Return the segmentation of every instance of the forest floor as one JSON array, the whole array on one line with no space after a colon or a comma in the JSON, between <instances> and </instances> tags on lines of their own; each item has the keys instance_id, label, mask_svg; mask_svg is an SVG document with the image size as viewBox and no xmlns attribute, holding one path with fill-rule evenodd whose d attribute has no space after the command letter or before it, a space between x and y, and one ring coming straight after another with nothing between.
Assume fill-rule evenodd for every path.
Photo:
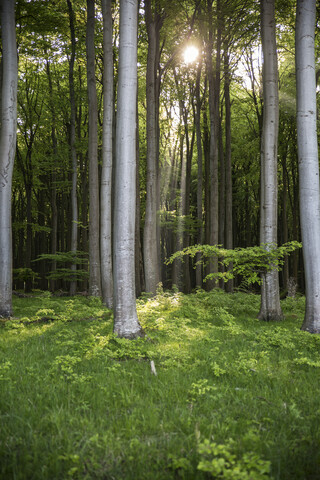
<instances>
[{"instance_id":1,"label":"forest floor","mask_svg":"<svg viewBox=\"0 0 320 480\"><path fill-rule=\"evenodd\" d=\"M14 298L15 318L0 324L0 479L11 480L114 479L118 480L203 479L208 478L237 480L288 479L320 480L320 337L300 331L304 312L304 298L288 298L281 303L286 319L276 324L260 322L256 318L259 308L259 296L251 294L198 291L194 294L160 293L153 299L145 297L137 301L139 318L146 334L145 338L131 341L116 338L112 332L112 312L103 307L99 299L82 297L58 298L39 292L30 298ZM150 361L154 362L157 375L152 372Z\"/></svg>"}]
</instances>

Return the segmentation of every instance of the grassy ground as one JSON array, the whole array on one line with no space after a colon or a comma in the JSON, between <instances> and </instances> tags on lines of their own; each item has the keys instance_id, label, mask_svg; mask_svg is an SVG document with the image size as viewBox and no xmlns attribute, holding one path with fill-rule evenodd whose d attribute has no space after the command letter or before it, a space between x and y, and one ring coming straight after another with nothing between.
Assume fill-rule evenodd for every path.
<instances>
[{"instance_id":1,"label":"grassy ground","mask_svg":"<svg viewBox=\"0 0 320 480\"><path fill-rule=\"evenodd\" d=\"M119 340L112 333L112 315L96 298L55 298L44 294L31 298L16 298L14 308L17 319L1 325L0 334L0 479L47 479L189 479L220 478L233 480L288 479L320 479L320 337L299 331L303 318L303 299L286 299L282 304L287 319L278 324L261 323L255 318L259 308L259 296L237 293L230 296L219 291L210 293L200 291L194 295L162 294L151 300L146 298L138 301L139 318L147 334L146 338L133 341ZM151 374L150 361L155 363L157 375Z\"/></svg>"}]
</instances>

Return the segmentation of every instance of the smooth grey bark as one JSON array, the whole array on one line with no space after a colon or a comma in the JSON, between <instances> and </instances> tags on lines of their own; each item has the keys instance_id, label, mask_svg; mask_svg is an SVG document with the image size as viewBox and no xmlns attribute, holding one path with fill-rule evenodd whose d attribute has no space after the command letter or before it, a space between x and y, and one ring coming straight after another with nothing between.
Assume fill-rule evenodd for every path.
<instances>
[{"instance_id":1,"label":"smooth grey bark","mask_svg":"<svg viewBox=\"0 0 320 480\"><path fill-rule=\"evenodd\" d=\"M89 295L94 296L100 296L101 292L100 246L100 232L99 191L98 166L98 135L97 122L98 118L95 70L95 48L94 41L95 19L95 4L94 0L87 0L87 22L86 41L87 65L88 112L89 132L88 142L89 170Z\"/></svg>"},{"instance_id":2,"label":"smooth grey bark","mask_svg":"<svg viewBox=\"0 0 320 480\"><path fill-rule=\"evenodd\" d=\"M53 95L53 89L51 71L49 58L46 61L46 69L48 80L50 103L50 107L52 119L51 131L51 135L53 158L53 166L51 176L51 208L52 212L51 225L51 254L56 256L57 248L58 217L57 200L57 190L56 185L57 181L56 176L57 146L56 123L56 116L54 100ZM49 279L49 287L52 292L55 290L55 283L56 283L54 279ZM56 259L53 259L51 265L51 269L54 273L57 268L57 263ZM17 148L17 158L19 161L19 152Z\"/></svg>"},{"instance_id":3,"label":"smooth grey bark","mask_svg":"<svg viewBox=\"0 0 320 480\"><path fill-rule=\"evenodd\" d=\"M195 137L195 128L192 129L191 140L189 134L189 114L188 110L185 105L185 102L181 102L183 103L183 115L185 135L186 145L186 153L185 151L186 159L185 186L185 193L183 201L183 217L188 218L190 214L190 202L191 180L191 167L193 152ZM191 291L190 264L190 260L188 256L184 260L184 293L190 293ZM183 247L186 248L190 245L190 235L188 227L184 229Z\"/></svg>"},{"instance_id":4,"label":"smooth grey bark","mask_svg":"<svg viewBox=\"0 0 320 480\"><path fill-rule=\"evenodd\" d=\"M177 220L175 240L175 251L181 251L184 246L184 241L186 206L187 184L187 163L188 161L185 149L187 150L186 134L186 128L184 123L185 108L177 74L175 67L173 70L174 77L179 98L179 116L180 120L179 145L180 169L180 191L177 197L177 205L176 209L177 213ZM173 265L172 280L173 284L181 291L184 291L185 281L185 273L186 273L184 265L181 259L175 259Z\"/></svg>"},{"instance_id":5,"label":"smooth grey bark","mask_svg":"<svg viewBox=\"0 0 320 480\"><path fill-rule=\"evenodd\" d=\"M157 229L158 217L157 211L158 201L158 181L157 177L158 169L158 135L159 131L158 126L158 117L157 98L158 94L157 81L157 62L159 54L159 43L157 39L159 32L159 22L158 15L152 13L152 4L151 0L145 0L145 15L148 38L147 71L146 76L146 104L147 108L146 117L147 161L146 196L146 204L143 249L144 255L145 288L147 292L155 294L157 286L160 281L159 261L158 263L160 246Z\"/></svg>"},{"instance_id":6,"label":"smooth grey bark","mask_svg":"<svg viewBox=\"0 0 320 480\"><path fill-rule=\"evenodd\" d=\"M103 109L104 113L102 137L102 162L100 203L101 213L100 231L101 263L101 277L102 297L103 301L108 308L112 308L113 304L113 284L112 261L112 175L113 151L113 69L112 4L112 0L102 0L103 26L103 58L104 62L103 85L104 96L103 99Z\"/></svg>"},{"instance_id":7,"label":"smooth grey bark","mask_svg":"<svg viewBox=\"0 0 320 480\"><path fill-rule=\"evenodd\" d=\"M316 10L316 0L297 0L296 29L296 68L297 90L297 127L299 174L300 216L304 261L306 293L306 305L304 321L302 329L312 333L320 333L320 199L318 145L317 140L317 112L316 93L315 54L314 45Z\"/></svg>"},{"instance_id":8,"label":"smooth grey bark","mask_svg":"<svg viewBox=\"0 0 320 480\"><path fill-rule=\"evenodd\" d=\"M225 227L226 215L225 211L226 203L226 198L225 194L226 186L225 158L224 154L223 135L223 130L222 126L223 118L223 105L221 105L220 109L218 133L219 137L218 141L219 163L219 216L218 235L218 239L219 245L225 246ZM223 291L225 288L225 283L223 279L219 279L219 286ZM224 273L225 271L225 265L219 265L219 272Z\"/></svg>"},{"instance_id":9,"label":"smooth grey bark","mask_svg":"<svg viewBox=\"0 0 320 480\"><path fill-rule=\"evenodd\" d=\"M114 331L119 337L134 338L143 334L137 316L135 290L135 245L136 159L136 107L137 85L137 24L138 0L120 0L119 62L118 70L119 74L118 82L117 109L115 185L114 205L113 264L114 286Z\"/></svg>"},{"instance_id":10,"label":"smooth grey bark","mask_svg":"<svg viewBox=\"0 0 320 480\"><path fill-rule=\"evenodd\" d=\"M260 230L260 243L271 249L277 242L277 207L278 203L277 164L278 135L279 117L278 76L276 39L275 30L275 11L274 0L261 0L261 32L263 56L263 95L264 103L261 148L261 207ZM263 275L263 284L261 290L261 302L259 318L266 321L274 321L281 320L283 316L281 311L279 289L279 275L277 269L272 269L271 271Z\"/></svg>"},{"instance_id":11,"label":"smooth grey bark","mask_svg":"<svg viewBox=\"0 0 320 480\"><path fill-rule=\"evenodd\" d=\"M138 103L138 96L137 99L137 104L136 127L136 211L135 234L135 271L136 293L137 299L145 289L144 282L145 282L144 275L143 260L141 240L141 213L140 190L140 182L139 167L140 163L139 136L139 126Z\"/></svg>"},{"instance_id":12,"label":"smooth grey bark","mask_svg":"<svg viewBox=\"0 0 320 480\"><path fill-rule=\"evenodd\" d=\"M281 218L282 230L282 243L287 243L289 239L288 238L288 222L287 218L288 198L288 192L287 169L286 163L287 159L287 154L289 142L288 138L285 146L283 154L281 155L282 171L283 192L282 193L282 214ZM288 290L289 274L289 259L287 255L284 259L284 263L282 271L283 285L284 290L286 291Z\"/></svg>"},{"instance_id":13,"label":"smooth grey bark","mask_svg":"<svg viewBox=\"0 0 320 480\"><path fill-rule=\"evenodd\" d=\"M225 180L226 184L225 197L225 246L228 250L233 248L233 221L232 202L232 166L231 143L231 112L230 89L230 70L229 55L227 46L225 44L224 69L224 85L225 107ZM233 293L233 278L226 283L226 292ZM232 264L230 264L227 269L232 269Z\"/></svg>"},{"instance_id":14,"label":"smooth grey bark","mask_svg":"<svg viewBox=\"0 0 320 480\"><path fill-rule=\"evenodd\" d=\"M202 149L201 126L201 110L200 85L202 64L200 60L197 70L195 93L196 102L194 119L195 119L197 150L197 198L197 219L198 223L197 242L201 246L203 239L203 211L202 213L203 205L202 197L203 181L203 158ZM201 258L201 254L199 252L196 256L196 286L200 289L202 286L202 266L200 262Z\"/></svg>"},{"instance_id":15,"label":"smooth grey bark","mask_svg":"<svg viewBox=\"0 0 320 480\"><path fill-rule=\"evenodd\" d=\"M67 0L69 16L69 20L71 39L71 54L69 64L69 71L70 121L70 144L72 171L71 194L71 239L70 250L74 256L76 255L78 247L78 211L77 188L77 169L76 136L76 108L74 82L74 68L76 49L75 31L74 24L74 14L71 1ZM75 295L77 287L77 281L75 277L70 283L70 290L69 288L70 295ZM78 266L74 263L70 266L72 271L76 271Z\"/></svg>"},{"instance_id":16,"label":"smooth grey bark","mask_svg":"<svg viewBox=\"0 0 320 480\"><path fill-rule=\"evenodd\" d=\"M174 243L174 251L181 251L183 247L184 218L183 213L183 206L185 197L186 189L186 160L184 156L183 150L184 142L184 136L181 130L179 137L179 146L180 168L180 192L176 192L178 193L176 208L177 212L177 220L175 236ZM173 264L172 273L172 284L175 285L181 292L183 289L183 269L182 260L178 258L174 260ZM177 191L178 182L178 178L176 178L176 189ZM180 125L181 123L181 114L180 115Z\"/></svg>"},{"instance_id":17,"label":"smooth grey bark","mask_svg":"<svg viewBox=\"0 0 320 480\"><path fill-rule=\"evenodd\" d=\"M209 221L209 241L210 245L218 245L219 240L218 236L219 224L219 183L218 178L219 156L218 148L219 128L219 103L220 81L220 66L221 32L221 28L218 26L216 38L216 53L215 70L213 71L212 57L213 53L213 36L212 13L212 1L208 0L209 32L209 36L206 59L209 88L209 104L210 126L210 139L209 162L210 188ZM209 262L208 273L218 273L218 260L216 257ZM207 288L210 289L217 286L217 282L210 279L207 283ZM217 11L219 12L221 1L217 0Z\"/></svg>"},{"instance_id":18,"label":"smooth grey bark","mask_svg":"<svg viewBox=\"0 0 320 480\"><path fill-rule=\"evenodd\" d=\"M14 0L1 1L1 24L2 58L1 106L0 117L1 126L0 135L0 317L8 317L12 315L12 240L11 217L11 203L12 177L16 145L17 115L17 92L18 74L15 17L15 4Z\"/></svg>"}]
</instances>

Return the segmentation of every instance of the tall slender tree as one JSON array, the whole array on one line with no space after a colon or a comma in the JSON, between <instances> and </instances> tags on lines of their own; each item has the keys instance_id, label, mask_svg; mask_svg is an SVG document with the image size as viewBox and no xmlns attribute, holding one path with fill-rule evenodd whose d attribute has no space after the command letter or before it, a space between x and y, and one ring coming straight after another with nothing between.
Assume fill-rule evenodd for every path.
<instances>
[{"instance_id":1,"label":"tall slender tree","mask_svg":"<svg viewBox=\"0 0 320 480\"><path fill-rule=\"evenodd\" d=\"M203 236L203 202L202 198L203 194L203 156L202 149L201 126L201 111L202 101L200 95L200 87L202 64L201 59L198 63L195 90L195 98L196 100L194 116L196 133L197 151L197 200L197 218L198 224L197 243L202 244ZM201 258L200 254L197 254L196 259L196 286L200 288L202 287L202 271Z\"/></svg>"},{"instance_id":2,"label":"tall slender tree","mask_svg":"<svg viewBox=\"0 0 320 480\"><path fill-rule=\"evenodd\" d=\"M72 171L71 204L71 214L72 218L71 231L71 252L76 255L78 244L78 212L77 189L77 169L76 134L76 107L74 81L74 68L76 49L76 45L74 21L74 13L71 0L67 0L69 16L69 20L71 39L71 54L69 62L69 72L70 118L70 144ZM76 278L73 278L70 284L70 295L75 295L77 284ZM77 266L74 262L71 266L71 270L76 271Z\"/></svg>"},{"instance_id":3,"label":"tall slender tree","mask_svg":"<svg viewBox=\"0 0 320 480\"><path fill-rule=\"evenodd\" d=\"M95 0L87 0L87 32L86 36L87 68L88 99L89 119L89 143L88 147L89 163L89 294L93 296L100 296L101 292L100 246L100 238L99 233L100 229L99 206L99 191L98 168L98 117L97 96L95 70L95 47L94 42L95 20Z\"/></svg>"},{"instance_id":4,"label":"tall slender tree","mask_svg":"<svg viewBox=\"0 0 320 480\"><path fill-rule=\"evenodd\" d=\"M160 281L159 256L159 252L160 246L157 231L158 216L157 211L159 207L158 203L158 186L159 128L158 124L159 108L159 80L157 71L160 53L160 44L159 39L162 20L160 13L158 11L158 2L155 2L154 11L153 13L152 0L145 0L145 15L148 38L147 71L146 76L146 93L147 115L146 121L147 145L147 170L146 193L146 207L144 233L144 261L145 281L146 291L155 294L157 285Z\"/></svg>"},{"instance_id":5,"label":"tall slender tree","mask_svg":"<svg viewBox=\"0 0 320 480\"><path fill-rule=\"evenodd\" d=\"M268 248L272 248L277 242L277 206L278 202L277 171L277 157L279 114L278 78L277 55L275 23L275 0L261 0L261 32L263 55L263 97L264 101L261 149L261 207L260 230L260 242ZM282 316L279 291L279 277L278 270L274 269L263 275L263 284L261 290L261 304L259 318L266 321L275 320L280 320Z\"/></svg>"},{"instance_id":6,"label":"tall slender tree","mask_svg":"<svg viewBox=\"0 0 320 480\"><path fill-rule=\"evenodd\" d=\"M225 222L225 246L228 250L233 248L233 223L232 200L232 168L231 145L231 111L230 88L230 81L231 77L229 55L227 41L224 46L224 86L225 108L225 169L226 175ZM233 292L233 278L226 283L226 291ZM232 264L228 266L232 269Z\"/></svg>"},{"instance_id":7,"label":"tall slender tree","mask_svg":"<svg viewBox=\"0 0 320 480\"><path fill-rule=\"evenodd\" d=\"M2 72L1 90L0 133L0 316L9 317L12 313L12 242L11 219L11 203L12 177L16 145L17 105L17 92L18 74L15 17L15 0L7 0L1 2L1 24L2 58L1 64Z\"/></svg>"},{"instance_id":8,"label":"tall slender tree","mask_svg":"<svg viewBox=\"0 0 320 480\"><path fill-rule=\"evenodd\" d=\"M137 79L137 26L138 0L120 0L119 78L118 80L116 142L115 194L114 203L114 244L113 248L114 256L114 331L119 337L134 338L143 334L137 316L135 290L135 217L136 187L136 113Z\"/></svg>"},{"instance_id":9,"label":"tall slender tree","mask_svg":"<svg viewBox=\"0 0 320 480\"><path fill-rule=\"evenodd\" d=\"M299 174L300 206L300 217L302 237L306 288L306 306L304 322L301 329L314 333L320 333L320 204L319 167L317 133L316 77L315 72L314 44L316 9L316 0L297 0L296 27L296 68L297 90L297 122L298 144Z\"/></svg>"},{"instance_id":10,"label":"tall slender tree","mask_svg":"<svg viewBox=\"0 0 320 480\"><path fill-rule=\"evenodd\" d=\"M209 88L209 103L210 125L210 140L209 163L210 189L209 218L209 243L212 245L217 245L219 240L218 236L219 222L219 191L218 178L219 156L218 142L219 134L219 110L220 88L221 38L220 11L220 0L218 0L216 5L218 21L215 49L215 68L213 69L212 59L214 48L212 0L207 0L207 4L209 23L209 33L206 59ZM218 273L218 260L215 258L210 261L209 269L209 273ZM218 284L209 280L206 287L211 288Z\"/></svg>"},{"instance_id":11,"label":"tall slender tree","mask_svg":"<svg viewBox=\"0 0 320 480\"><path fill-rule=\"evenodd\" d=\"M101 248L101 277L102 295L103 301L107 307L112 308L113 304L112 252L112 177L113 143L113 56L112 21L112 15L111 0L102 0L103 26L104 63L103 84L104 95L103 100L104 110L104 114L102 138L102 161L101 184L101 238L100 242Z\"/></svg>"}]
</instances>

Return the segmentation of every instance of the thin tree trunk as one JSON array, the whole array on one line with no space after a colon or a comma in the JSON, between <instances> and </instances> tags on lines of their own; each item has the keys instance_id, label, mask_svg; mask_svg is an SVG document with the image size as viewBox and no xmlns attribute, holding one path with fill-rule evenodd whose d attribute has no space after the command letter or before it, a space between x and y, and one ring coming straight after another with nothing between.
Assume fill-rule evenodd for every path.
<instances>
[{"instance_id":1,"label":"thin tree trunk","mask_svg":"<svg viewBox=\"0 0 320 480\"><path fill-rule=\"evenodd\" d=\"M112 13L111 0L102 0L103 23L104 25L103 33L104 55L104 73L103 77L104 99L104 112L102 148L101 196L101 273L102 295L103 301L109 309L113 307L113 285L112 262L112 180L113 146L113 53L112 30Z\"/></svg>"},{"instance_id":2,"label":"thin tree trunk","mask_svg":"<svg viewBox=\"0 0 320 480\"><path fill-rule=\"evenodd\" d=\"M137 316L135 290L135 246L136 182L136 116L137 74L137 26L138 4L137 0L120 0L120 29L118 94L117 113L115 191L114 204L114 267L113 271L114 277L114 331L119 337L134 338L143 334Z\"/></svg>"},{"instance_id":3,"label":"thin tree trunk","mask_svg":"<svg viewBox=\"0 0 320 480\"><path fill-rule=\"evenodd\" d=\"M180 163L180 195L177 201L177 223L175 239L175 244L174 251L181 251L183 247L184 218L183 213L183 206L185 201L186 187L186 161L183 150L184 140L184 136L182 132L180 132L180 143L179 147ZM182 259L176 259L173 263L173 283L181 292L183 289L183 274ZM180 117L180 124L182 129L181 121Z\"/></svg>"},{"instance_id":4,"label":"thin tree trunk","mask_svg":"<svg viewBox=\"0 0 320 480\"><path fill-rule=\"evenodd\" d=\"M197 219L198 223L197 242L200 246L203 241L203 229L202 206L203 171L202 139L201 138L201 110L200 89L200 85L202 64L203 63L199 62L197 70L196 84L195 95L196 99L195 120L196 133L197 147L197 165L198 169L197 180ZM202 266L200 262L201 258L201 254L196 254L196 287L201 288L202 286Z\"/></svg>"},{"instance_id":5,"label":"thin tree trunk","mask_svg":"<svg viewBox=\"0 0 320 480\"><path fill-rule=\"evenodd\" d=\"M296 33L296 67L297 89L297 119L300 201L300 213L306 288L306 305L304 322L301 328L311 333L320 333L320 202L319 169L317 130L317 113L314 38L316 14L316 0L297 0Z\"/></svg>"},{"instance_id":6,"label":"thin tree trunk","mask_svg":"<svg viewBox=\"0 0 320 480\"><path fill-rule=\"evenodd\" d=\"M159 263L159 252L160 246L157 232L158 180L157 182L158 165L158 125L157 116L158 112L157 105L157 64L159 43L157 39L158 32L157 15L152 13L151 0L145 0L145 16L147 29L148 39L147 72L146 77L146 93L147 115L146 123L147 135L147 168L146 191L146 205L143 248L144 250L144 266L146 291L155 294L157 286L160 280Z\"/></svg>"},{"instance_id":7,"label":"thin tree trunk","mask_svg":"<svg viewBox=\"0 0 320 480\"><path fill-rule=\"evenodd\" d=\"M219 245L225 246L225 225L226 217L225 206L226 208L225 199L226 179L225 164L224 149L223 147L222 112L223 109L221 105L221 113L219 116L219 169L220 173L219 180L219 222L218 233ZM219 287L224 290L225 288L225 283L223 279L219 279ZM224 273L225 271L225 267L223 264L219 266L219 272Z\"/></svg>"},{"instance_id":8,"label":"thin tree trunk","mask_svg":"<svg viewBox=\"0 0 320 480\"><path fill-rule=\"evenodd\" d=\"M140 296L143 290L144 284L144 276L143 261L141 241L141 225L140 190L140 180L139 169L140 161L139 138L139 124L138 105L137 103L136 122L136 211L135 234L135 271L136 293L136 297ZM138 97L137 100L138 103Z\"/></svg>"},{"instance_id":9,"label":"thin tree trunk","mask_svg":"<svg viewBox=\"0 0 320 480\"><path fill-rule=\"evenodd\" d=\"M288 190L287 177L286 161L287 151L287 145L286 150L283 158L282 159L282 168L283 184L282 207L282 239L283 243L288 243L288 232L287 209ZM287 255L284 259L283 274L283 287L286 292L288 288L289 272L289 259Z\"/></svg>"},{"instance_id":10,"label":"thin tree trunk","mask_svg":"<svg viewBox=\"0 0 320 480\"><path fill-rule=\"evenodd\" d=\"M17 53L15 26L15 4L14 0L1 1L1 29L2 51L2 79L1 102L0 121L1 125L0 134L0 317L8 317L12 315L12 240L11 217L11 200L12 178L16 144L17 114L17 88L18 76Z\"/></svg>"},{"instance_id":11,"label":"thin tree trunk","mask_svg":"<svg viewBox=\"0 0 320 480\"><path fill-rule=\"evenodd\" d=\"M57 197L56 178L55 167L55 163L54 161L53 170L51 177L51 208L52 212L51 223L51 254L56 256L57 250L58 225L58 218ZM54 279L50 279L49 284L50 291L53 292L55 291L56 282ZM57 269L57 263L56 259L53 259L51 265L51 269L54 273Z\"/></svg>"},{"instance_id":12,"label":"thin tree trunk","mask_svg":"<svg viewBox=\"0 0 320 480\"><path fill-rule=\"evenodd\" d=\"M30 175L28 175L29 179L26 185L26 217L27 221L26 234L26 240L25 263L25 267L31 270L32 250L33 244L32 223L33 225L32 210L32 192L33 182L32 167L29 170ZM26 294L32 292L32 279L28 276L25 281L24 289ZM31 151L30 153L30 160L31 158ZM30 161L30 167L31 165L31 159ZM29 156L27 153L27 158Z\"/></svg>"},{"instance_id":13,"label":"thin tree trunk","mask_svg":"<svg viewBox=\"0 0 320 480\"><path fill-rule=\"evenodd\" d=\"M277 158L278 136L279 112L278 85L277 51L276 46L274 0L261 0L261 30L264 61L263 72L263 94L264 98L263 121L261 148L261 230L260 243L268 248L274 248L277 242L277 197L278 193L277 182ZM266 321L276 321L282 319L279 290L279 273L274 269L263 275L263 284L261 290L261 304L259 318Z\"/></svg>"},{"instance_id":14,"label":"thin tree trunk","mask_svg":"<svg viewBox=\"0 0 320 480\"><path fill-rule=\"evenodd\" d=\"M74 73L75 51L76 46L74 22L74 14L71 1L67 0L69 15L69 19L71 39L71 55L69 65L69 79L70 101L70 144L71 156L72 172L71 205L71 241L70 250L74 256L76 255L78 247L78 211L77 188L77 170L76 137L76 110L74 84ZM75 295L77 287L77 281L76 277L70 282L70 295ZM76 271L78 266L74 263L70 266L72 271Z\"/></svg>"},{"instance_id":15,"label":"thin tree trunk","mask_svg":"<svg viewBox=\"0 0 320 480\"><path fill-rule=\"evenodd\" d=\"M225 246L228 250L233 248L233 221L232 202L233 204L232 195L232 168L231 145L231 112L230 89L230 74L229 55L226 46L225 48L224 67L225 81L224 85L225 103L225 141L226 145L225 150L225 172L226 189L225 193L226 197L225 224ZM229 280L226 284L226 292L233 293L233 280ZM231 263L227 269L232 269L232 265Z\"/></svg>"},{"instance_id":16,"label":"thin tree trunk","mask_svg":"<svg viewBox=\"0 0 320 480\"><path fill-rule=\"evenodd\" d=\"M95 73L95 47L94 43L95 9L95 4L94 0L87 0L87 33L86 37L87 43L87 72L89 121L89 143L88 147L89 163L89 294L92 296L100 296L101 292L100 248L100 233L99 196L98 161L98 140L97 121L98 117L97 104L97 97Z\"/></svg>"},{"instance_id":17,"label":"thin tree trunk","mask_svg":"<svg viewBox=\"0 0 320 480\"><path fill-rule=\"evenodd\" d=\"M191 179L191 167L193 152L195 136L195 129L193 128L191 139L191 142L189 138L188 117L188 113L184 105L184 125L185 129L186 149L186 161L185 184L185 194L183 204L183 215L187 221L190 214L190 201ZM187 294L191 292L190 264L189 256L186 256L184 260L184 292ZM186 248L190 245L190 237L189 230L187 225L185 225L184 232L184 236L183 247Z\"/></svg>"},{"instance_id":18,"label":"thin tree trunk","mask_svg":"<svg viewBox=\"0 0 320 480\"><path fill-rule=\"evenodd\" d=\"M209 210L210 214L209 227L209 241L210 245L218 245L219 207L218 168L219 164L218 159L219 117L220 74L220 59L221 37L221 28L218 26L216 38L216 56L215 71L213 72L212 58L213 50L212 3L208 0L209 28L209 40L207 48L207 69L209 85L209 102L210 124L210 147L209 160L210 182L210 201ZM209 273L214 274L218 272L218 259L215 258L209 261ZM210 279L207 283L207 288L212 288L217 286L217 282ZM220 9L220 1L218 0L217 6L218 13Z\"/></svg>"}]
</instances>

